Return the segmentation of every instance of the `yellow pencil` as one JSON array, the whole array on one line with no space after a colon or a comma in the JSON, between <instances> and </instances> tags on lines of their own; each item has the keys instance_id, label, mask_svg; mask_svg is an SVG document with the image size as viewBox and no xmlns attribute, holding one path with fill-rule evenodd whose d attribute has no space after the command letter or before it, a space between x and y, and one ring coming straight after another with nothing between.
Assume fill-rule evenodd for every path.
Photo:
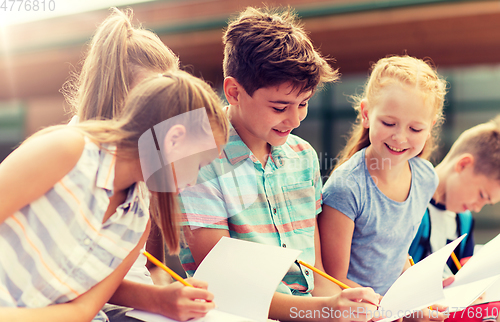
<instances>
[{"instance_id":1,"label":"yellow pencil","mask_svg":"<svg viewBox=\"0 0 500 322\"><path fill-rule=\"evenodd\" d=\"M409 261L411 266L414 266L415 264L413 259L412 256L409 256Z\"/></svg>"},{"instance_id":2,"label":"yellow pencil","mask_svg":"<svg viewBox=\"0 0 500 322\"><path fill-rule=\"evenodd\" d=\"M339 286L344 289L348 289L351 288L351 287L320 270L315 267L300 260L297 260L298 263L310 269L320 275L333 282ZM368 303L373 305L377 307L379 307L380 306L374 303L368 302Z\"/></svg>"},{"instance_id":3,"label":"yellow pencil","mask_svg":"<svg viewBox=\"0 0 500 322\"><path fill-rule=\"evenodd\" d=\"M333 282L339 286L344 289L346 289L350 288L350 287L342 282L323 272L315 267L304 262L300 260L298 260L298 263L310 269L329 280Z\"/></svg>"},{"instance_id":4,"label":"yellow pencil","mask_svg":"<svg viewBox=\"0 0 500 322\"><path fill-rule=\"evenodd\" d=\"M176 280L180 282L184 285L189 287L193 287L194 286L187 282L180 276L157 259L152 255L146 251L141 252L153 263L164 270L169 274Z\"/></svg>"},{"instance_id":5,"label":"yellow pencil","mask_svg":"<svg viewBox=\"0 0 500 322\"><path fill-rule=\"evenodd\" d=\"M453 251L451 254L451 257L456 266L459 271L462 267L455 253Z\"/></svg>"}]
</instances>

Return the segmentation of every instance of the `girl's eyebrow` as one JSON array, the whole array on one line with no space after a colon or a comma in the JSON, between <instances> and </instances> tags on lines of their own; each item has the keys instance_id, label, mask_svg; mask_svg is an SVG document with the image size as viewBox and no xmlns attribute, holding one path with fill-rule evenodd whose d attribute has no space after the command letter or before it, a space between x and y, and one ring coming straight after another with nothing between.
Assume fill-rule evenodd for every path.
<instances>
[{"instance_id":1,"label":"girl's eyebrow","mask_svg":"<svg viewBox=\"0 0 500 322\"><path fill-rule=\"evenodd\" d=\"M384 117L389 118L394 120L398 120L400 119L394 116L388 115L381 115L381 117ZM427 126L427 124L423 122L417 121L413 121L409 123L412 123L423 126Z\"/></svg>"}]
</instances>

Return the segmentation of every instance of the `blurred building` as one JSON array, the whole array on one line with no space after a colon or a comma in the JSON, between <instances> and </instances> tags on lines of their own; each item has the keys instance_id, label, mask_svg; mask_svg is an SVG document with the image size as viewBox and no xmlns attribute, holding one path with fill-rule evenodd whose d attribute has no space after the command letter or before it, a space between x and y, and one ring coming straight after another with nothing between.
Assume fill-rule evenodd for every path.
<instances>
[{"instance_id":1,"label":"blurred building","mask_svg":"<svg viewBox=\"0 0 500 322\"><path fill-rule=\"evenodd\" d=\"M332 64L342 72L342 80L318 93L311 102L309 115L300 127L294 132L312 143L319 154L322 172L326 176L334 162L336 154L346 141L344 137L355 115L348 101L349 96L359 91L366 78L371 63L387 55L404 53L421 58L430 57L450 84L450 92L447 97L446 118L442 133L441 152L436 155L436 163L463 130L491 118L500 112L500 1L420 0L296 0L280 1L268 0L267 5L289 5L295 8L314 42L323 54L336 59ZM60 88L72 71L78 71L88 43L96 27L110 13L106 9L5 27L0 30L0 161L24 138L44 126L68 122L69 116ZM248 6L262 6L261 0L169 0L149 2L130 6L135 10L135 21L156 32L160 37L180 58L183 67L211 82L218 89L222 85L222 31L231 15ZM486 207L478 217L478 227L492 227L491 234L500 232L500 207ZM487 240L491 235L481 235L479 242Z\"/></svg>"}]
</instances>

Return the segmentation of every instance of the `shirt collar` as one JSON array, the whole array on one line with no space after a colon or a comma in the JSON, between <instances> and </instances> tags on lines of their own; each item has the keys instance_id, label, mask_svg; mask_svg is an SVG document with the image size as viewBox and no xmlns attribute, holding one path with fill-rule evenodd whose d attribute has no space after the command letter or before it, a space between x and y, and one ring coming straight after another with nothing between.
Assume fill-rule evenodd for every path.
<instances>
[{"instance_id":1,"label":"shirt collar","mask_svg":"<svg viewBox=\"0 0 500 322\"><path fill-rule=\"evenodd\" d=\"M446 210L446 206L444 204L436 202L433 197L430 201L431 204L433 205L437 208L441 210Z\"/></svg>"},{"instance_id":2,"label":"shirt collar","mask_svg":"<svg viewBox=\"0 0 500 322\"><path fill-rule=\"evenodd\" d=\"M97 171L96 187L104 189L108 191L108 196L112 196L114 192L115 162L116 164L116 146L107 144L103 144L99 151L99 167ZM126 208L130 207L134 203L139 203L142 199L139 193L139 188L138 190L137 184L134 184L128 188L127 196L125 200L118 208ZM145 207L144 204L141 204L142 207Z\"/></svg>"},{"instance_id":3,"label":"shirt collar","mask_svg":"<svg viewBox=\"0 0 500 322\"><path fill-rule=\"evenodd\" d=\"M103 144L99 151L99 166L97 172L96 186L100 188L106 189L112 192L113 188L115 172L116 154L116 146L106 145L108 144Z\"/></svg>"},{"instance_id":4,"label":"shirt collar","mask_svg":"<svg viewBox=\"0 0 500 322\"><path fill-rule=\"evenodd\" d=\"M242 140L232 125L230 123L229 139L227 144L224 149L225 155L231 165L235 165L237 163L245 160L248 158L253 156L252 152ZM298 154L286 143L281 146L273 146L271 149L271 157L278 168L284 165L284 159L292 159L299 158Z\"/></svg>"}]
</instances>

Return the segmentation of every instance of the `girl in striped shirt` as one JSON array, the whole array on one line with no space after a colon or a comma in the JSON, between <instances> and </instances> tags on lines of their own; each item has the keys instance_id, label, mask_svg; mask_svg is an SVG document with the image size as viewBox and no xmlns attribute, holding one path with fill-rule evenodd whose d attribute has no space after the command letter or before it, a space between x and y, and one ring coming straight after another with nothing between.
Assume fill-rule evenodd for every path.
<instances>
[{"instance_id":1,"label":"girl in striped shirt","mask_svg":"<svg viewBox=\"0 0 500 322\"><path fill-rule=\"evenodd\" d=\"M91 119L112 119L121 113L126 98L130 90L146 78L165 72L178 69L179 61L173 52L152 32L141 27L134 27L132 23L132 9L122 11L112 7L110 14L97 29L91 41L80 74L73 74L63 88L63 92L71 108L74 115L70 123L71 125ZM185 320L198 316L198 312L192 312L184 307L195 300L178 291L183 287L178 283L172 283L168 274L146 260L145 256L139 256L112 297L102 310L112 322L137 321L125 315L132 308L158 313L176 320ZM146 247L148 251L160 260L164 260L164 242L153 220ZM191 283L203 288L207 287L206 283L189 279ZM149 206L149 195L144 195L145 207Z\"/></svg>"},{"instance_id":2,"label":"girl in striped shirt","mask_svg":"<svg viewBox=\"0 0 500 322\"><path fill-rule=\"evenodd\" d=\"M170 173L176 186L163 188L157 184L153 185L151 214L163 232L170 251L177 252L179 235L174 197L175 191L194 182L199 168L212 160L218 154L199 148L210 143L220 145L226 142L228 124L221 110L219 98L206 83L184 72L174 71L144 81L132 90L120 116L113 120L101 121L86 121L73 126L57 126L41 131L26 141L0 164L0 278L0 315L3 321L107 321L100 309L114 293L143 246L149 230L149 216L139 184L146 179L158 178L158 173ZM213 303L193 299L212 300L212 295L204 289L195 288L179 291L190 293L191 302L186 307L200 317L213 307ZM154 162L144 159L139 138L150 138L146 133L153 133L154 143L148 142L155 148L156 156L167 165L155 173L150 167ZM178 122L164 122L192 112L204 111L192 115L206 115L209 125L200 118L184 118Z\"/></svg>"}]
</instances>

